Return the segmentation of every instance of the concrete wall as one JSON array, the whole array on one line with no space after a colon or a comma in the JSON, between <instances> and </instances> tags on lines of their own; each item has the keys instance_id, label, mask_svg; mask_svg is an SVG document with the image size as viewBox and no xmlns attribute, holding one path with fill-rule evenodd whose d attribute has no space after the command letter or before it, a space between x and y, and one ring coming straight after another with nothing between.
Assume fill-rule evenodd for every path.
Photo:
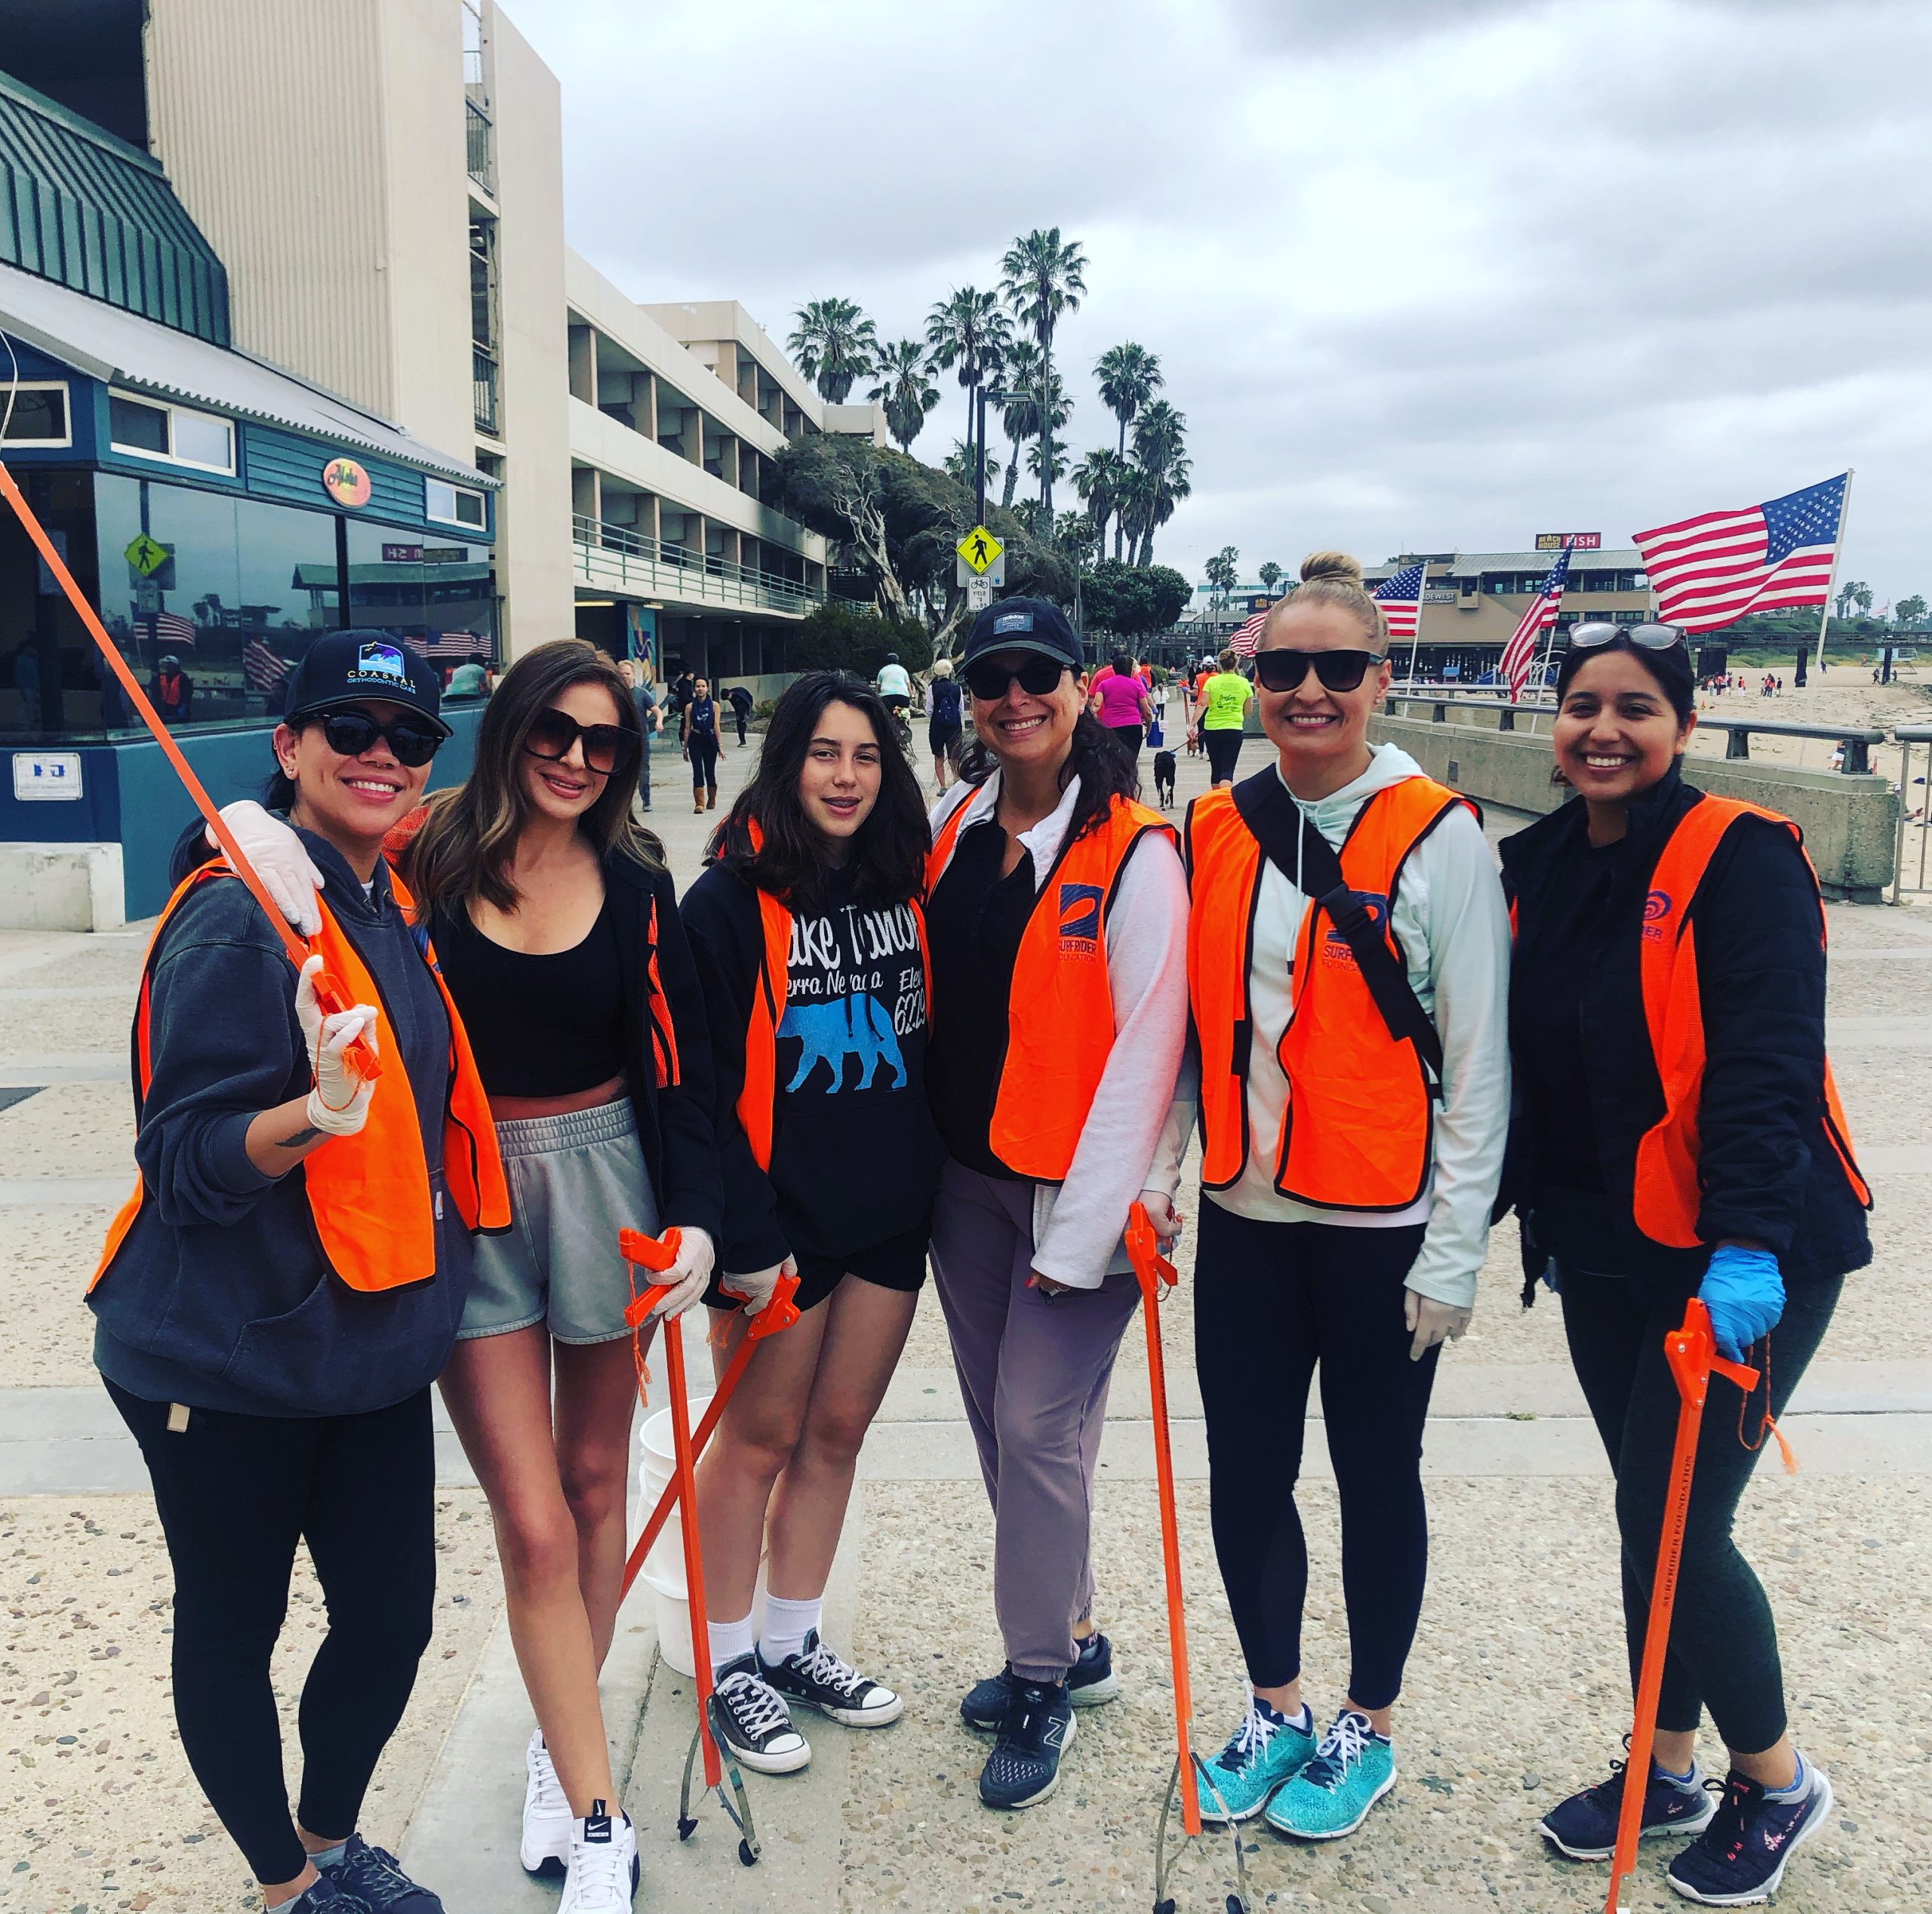
<instances>
[{"instance_id":1,"label":"concrete wall","mask_svg":"<svg viewBox=\"0 0 1932 1914\"><path fill-rule=\"evenodd\" d=\"M1687 762L1687 777L1700 789L1764 805L1791 817L1804 832L1806 847L1828 895L1876 903L1893 873L1899 800L1886 779L1700 757ZM1398 743L1432 777L1482 802L1541 814L1556 808L1571 793L1550 781L1553 762L1549 737L1497 731L1495 713L1451 706L1441 724L1422 716L1376 718L1370 729L1374 741Z\"/></svg>"}]
</instances>

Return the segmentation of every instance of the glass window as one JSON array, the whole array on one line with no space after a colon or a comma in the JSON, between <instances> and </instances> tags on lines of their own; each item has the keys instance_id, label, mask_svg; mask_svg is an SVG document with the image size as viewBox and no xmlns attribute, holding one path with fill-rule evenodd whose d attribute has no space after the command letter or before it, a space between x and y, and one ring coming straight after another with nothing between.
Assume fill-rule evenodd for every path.
<instances>
[{"instance_id":1,"label":"glass window","mask_svg":"<svg viewBox=\"0 0 1932 1914\"><path fill-rule=\"evenodd\" d=\"M486 522L483 495L475 491L459 488L438 479L426 479L426 515L433 520L481 528Z\"/></svg>"},{"instance_id":2,"label":"glass window","mask_svg":"<svg viewBox=\"0 0 1932 1914\"><path fill-rule=\"evenodd\" d=\"M374 524L352 522L349 528L352 624L386 629L404 638L425 654L444 675L476 651L494 660L497 602L489 547L455 538L424 538Z\"/></svg>"},{"instance_id":3,"label":"glass window","mask_svg":"<svg viewBox=\"0 0 1932 1914\"><path fill-rule=\"evenodd\" d=\"M118 394L109 394L110 438L115 449L224 472L234 471L232 426L223 417L186 408L158 404Z\"/></svg>"},{"instance_id":4,"label":"glass window","mask_svg":"<svg viewBox=\"0 0 1932 1914\"><path fill-rule=\"evenodd\" d=\"M21 446L65 447L72 442L68 422L67 388L62 383L0 383L0 437L8 444Z\"/></svg>"},{"instance_id":5,"label":"glass window","mask_svg":"<svg viewBox=\"0 0 1932 1914\"><path fill-rule=\"evenodd\" d=\"M168 408L115 395L109 401L111 440L116 449L141 452L165 457L170 454Z\"/></svg>"},{"instance_id":6,"label":"glass window","mask_svg":"<svg viewBox=\"0 0 1932 1914\"><path fill-rule=\"evenodd\" d=\"M226 420L210 415L174 408L171 417L173 454L177 460L229 471L232 467L232 428Z\"/></svg>"}]
</instances>

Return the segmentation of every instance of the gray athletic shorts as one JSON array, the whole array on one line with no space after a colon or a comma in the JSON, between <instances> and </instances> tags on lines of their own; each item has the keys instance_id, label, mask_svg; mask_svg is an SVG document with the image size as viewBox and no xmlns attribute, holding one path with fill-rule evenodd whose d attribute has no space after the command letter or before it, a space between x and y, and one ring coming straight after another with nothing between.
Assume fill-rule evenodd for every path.
<instances>
[{"instance_id":1,"label":"gray athletic shorts","mask_svg":"<svg viewBox=\"0 0 1932 1914\"><path fill-rule=\"evenodd\" d=\"M591 1345L629 1334L623 1313L631 1294L626 1268L617 1250L619 1232L627 1226L654 1234L659 1220L628 1097L566 1115L500 1122L495 1125L510 1199L512 1226L507 1233L475 1237L473 1285L457 1336L463 1340L506 1333L542 1323L558 1343Z\"/></svg>"}]
</instances>

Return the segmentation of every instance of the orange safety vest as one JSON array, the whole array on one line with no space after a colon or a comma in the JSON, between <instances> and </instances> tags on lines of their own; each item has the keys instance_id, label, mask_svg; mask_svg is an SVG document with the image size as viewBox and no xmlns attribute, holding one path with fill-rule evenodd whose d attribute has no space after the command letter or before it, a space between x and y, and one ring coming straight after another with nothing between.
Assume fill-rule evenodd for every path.
<instances>
[{"instance_id":1,"label":"orange safety vest","mask_svg":"<svg viewBox=\"0 0 1932 1914\"><path fill-rule=\"evenodd\" d=\"M792 914L780 899L761 888L755 886L759 909L763 948L746 1039L743 1084L736 1104L736 1115L760 1170L770 1170L777 1105L775 1044L787 998ZM931 979L924 919L918 899L908 900L918 925L929 1017L931 1014ZM754 854L762 844L762 832L755 820L747 820L748 835Z\"/></svg>"},{"instance_id":2,"label":"orange safety vest","mask_svg":"<svg viewBox=\"0 0 1932 1914\"><path fill-rule=\"evenodd\" d=\"M372 1100L361 1131L332 1139L303 1161L300 1168L325 1262L350 1289L375 1293L428 1281L436 1271L434 1218L417 1112L398 1070L392 1066ZM445 1115L443 1176L466 1229L498 1232L510 1226L509 1204L493 1121L465 1032L431 949L426 959L448 1014L451 1034L450 1079ZM311 945L352 1002L377 1006L377 1040L380 1054L395 1060L401 1052L374 979L321 898L321 928ZM190 889L205 880L234 875L219 859L192 872L168 900L150 940L136 1012L137 1122L150 1085L149 1023L152 969L163 928ZM112 1222L89 1290L106 1275L147 1197L140 1180ZM391 889L400 908L409 912L414 903L401 881L392 875Z\"/></svg>"},{"instance_id":3,"label":"orange safety vest","mask_svg":"<svg viewBox=\"0 0 1932 1914\"><path fill-rule=\"evenodd\" d=\"M1705 794L1678 821L1654 869L1644 906L1640 952L1640 980L1646 1030L1664 1099L1664 1112L1640 1139L1635 1160L1633 1208L1635 1225L1644 1236L1668 1248L1691 1248L1701 1244L1697 1226L1702 1195L1698 1122L1706 1057L1690 909L1718 845L1734 824L1748 814L1781 827L1803 844L1798 826L1780 814L1744 802ZM1856 1199L1866 1209L1872 1206L1870 1189L1856 1162L1828 1058L1823 1069L1821 1128ZM1825 938L1823 894L1820 894L1820 941Z\"/></svg>"},{"instance_id":4,"label":"orange safety vest","mask_svg":"<svg viewBox=\"0 0 1932 1914\"><path fill-rule=\"evenodd\" d=\"M1274 1187L1284 1195L1324 1208L1374 1212L1401 1211L1420 1199L1431 1171L1435 1088L1412 1039L1392 1036L1342 933L1331 925L1318 936L1318 905L1309 901L1294 944L1292 1013L1276 1052L1289 1086L1281 1136L1274 1141ZM1223 1189L1239 1182L1251 1155L1247 1091L1252 1020L1250 981L1253 928L1264 854L1226 788L1196 799L1188 813L1186 848L1190 883L1188 963L1191 1008L1200 1051L1203 1185ZM1391 949L1403 960L1389 926L1402 869L1411 852L1458 805L1475 809L1456 792L1420 774L1382 788L1364 805L1339 855L1347 886L1377 900Z\"/></svg>"},{"instance_id":5,"label":"orange safety vest","mask_svg":"<svg viewBox=\"0 0 1932 1914\"><path fill-rule=\"evenodd\" d=\"M1065 1180L1114 1042L1115 1024L1107 961L1106 925L1121 874L1141 837L1155 832L1174 841L1174 827L1157 812L1129 799L1115 796L1102 822L1063 849L1038 893L1016 956L1009 996L1007 1042L988 1139L992 1153L1017 1176L1050 1183ZM926 861L927 893L930 898L951 859L971 798L956 808L938 832Z\"/></svg>"}]
</instances>

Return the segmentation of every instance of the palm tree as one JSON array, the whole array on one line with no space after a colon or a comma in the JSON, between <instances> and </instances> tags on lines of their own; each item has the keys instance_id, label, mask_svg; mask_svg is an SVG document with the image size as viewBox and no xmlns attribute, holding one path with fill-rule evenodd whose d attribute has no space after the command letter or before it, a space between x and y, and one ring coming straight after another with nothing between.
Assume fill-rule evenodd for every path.
<instances>
[{"instance_id":1,"label":"palm tree","mask_svg":"<svg viewBox=\"0 0 1932 1914\"><path fill-rule=\"evenodd\" d=\"M1838 617L1841 620L1848 619L1851 605L1856 602L1860 586L1857 581L1847 580L1840 586L1835 595L1835 602Z\"/></svg>"},{"instance_id":2,"label":"palm tree","mask_svg":"<svg viewBox=\"0 0 1932 1914\"><path fill-rule=\"evenodd\" d=\"M1186 418L1164 400L1154 400L1143 409L1134 429L1134 460L1148 475L1149 487L1142 506L1139 551L1134 562L1143 566L1151 562L1152 532L1171 518L1176 501L1189 495L1190 465L1184 454Z\"/></svg>"},{"instance_id":3,"label":"palm tree","mask_svg":"<svg viewBox=\"0 0 1932 1914\"><path fill-rule=\"evenodd\" d=\"M922 429L926 416L939 405L939 392L930 375L926 348L917 340L906 339L888 343L878 349L872 368L881 381L870 389L867 396L884 408L889 432L909 455L912 442Z\"/></svg>"},{"instance_id":4,"label":"palm tree","mask_svg":"<svg viewBox=\"0 0 1932 1914\"><path fill-rule=\"evenodd\" d=\"M1217 594L1220 604L1225 605L1238 580L1238 551L1231 545L1226 546L1205 563L1204 571L1205 580Z\"/></svg>"},{"instance_id":5,"label":"palm tree","mask_svg":"<svg viewBox=\"0 0 1932 1914\"><path fill-rule=\"evenodd\" d=\"M1127 461L1114 451L1103 448L1091 451L1072 470L1072 482L1095 528L1097 544L1103 556L1106 526L1117 511Z\"/></svg>"},{"instance_id":6,"label":"palm tree","mask_svg":"<svg viewBox=\"0 0 1932 1914\"><path fill-rule=\"evenodd\" d=\"M977 390L983 384L996 383L1004 349L1011 340L1011 321L1000 308L998 294L968 287L955 289L946 299L933 306L925 328L933 371L943 371L957 365L958 383L967 391L968 422L967 445L970 452L974 440Z\"/></svg>"},{"instance_id":7,"label":"palm tree","mask_svg":"<svg viewBox=\"0 0 1932 1914\"><path fill-rule=\"evenodd\" d=\"M1264 588L1272 595L1274 586L1283 574L1281 566L1271 560L1261 565L1258 570L1258 577Z\"/></svg>"},{"instance_id":8,"label":"palm tree","mask_svg":"<svg viewBox=\"0 0 1932 1914\"><path fill-rule=\"evenodd\" d=\"M1874 595L1872 588L1866 583L1861 581L1854 588L1854 602L1858 606L1861 616L1869 615L1871 611Z\"/></svg>"},{"instance_id":9,"label":"palm tree","mask_svg":"<svg viewBox=\"0 0 1932 1914\"><path fill-rule=\"evenodd\" d=\"M1152 475L1151 508L1136 562L1142 568L1152 564L1154 531L1171 519L1177 503L1191 494L1191 461L1183 454L1177 454L1162 472Z\"/></svg>"},{"instance_id":10,"label":"palm tree","mask_svg":"<svg viewBox=\"0 0 1932 1914\"><path fill-rule=\"evenodd\" d=\"M878 344L875 324L853 300L833 297L810 301L795 312L796 328L787 339L787 348L803 376L814 381L821 397L830 404L843 404L857 378L872 372Z\"/></svg>"},{"instance_id":11,"label":"palm tree","mask_svg":"<svg viewBox=\"0 0 1932 1914\"><path fill-rule=\"evenodd\" d=\"M1063 447L1057 443L1053 446L1051 479L1057 480L1065 477L1069 464ZM1043 441L1036 440L1028 449L1026 462L1029 471L1036 476L1041 476L1043 470Z\"/></svg>"},{"instance_id":12,"label":"palm tree","mask_svg":"<svg viewBox=\"0 0 1932 1914\"><path fill-rule=\"evenodd\" d=\"M1041 349L1030 340L1016 340L1005 353L1001 375L1006 389L1024 395L1001 403L1003 428L1014 446L1008 464L1002 503L1011 509L1020 461L1020 446L1029 440L1040 440L1048 430L1066 425L1072 411L1058 375L1048 375ZM1050 404L1042 404L1042 393L1051 393ZM1041 469L1037 462L1029 463L1036 475Z\"/></svg>"},{"instance_id":13,"label":"palm tree","mask_svg":"<svg viewBox=\"0 0 1932 1914\"><path fill-rule=\"evenodd\" d=\"M967 442L955 440L943 460L943 469L953 479L971 493L976 488L977 478L975 448ZM989 482L998 478L1000 469L998 460L988 459L986 472Z\"/></svg>"},{"instance_id":14,"label":"palm tree","mask_svg":"<svg viewBox=\"0 0 1932 1914\"><path fill-rule=\"evenodd\" d=\"M1119 420L1120 435L1118 451L1125 457L1127 432L1140 411L1165 382L1157 356L1136 343L1128 342L1109 349L1097 362L1094 369L1100 397Z\"/></svg>"},{"instance_id":15,"label":"palm tree","mask_svg":"<svg viewBox=\"0 0 1932 1914\"><path fill-rule=\"evenodd\" d=\"M1001 294L1021 322L1032 330L1043 360L1042 386L1051 391L1053 382L1051 352L1054 330L1063 315L1076 311L1086 289L1084 279L1084 257L1078 242L1062 242L1058 226L1017 237L1002 259ZM1050 523L1052 515L1051 457L1042 460L1041 503ZM1048 419L1043 432L1049 446L1057 420Z\"/></svg>"}]
</instances>

